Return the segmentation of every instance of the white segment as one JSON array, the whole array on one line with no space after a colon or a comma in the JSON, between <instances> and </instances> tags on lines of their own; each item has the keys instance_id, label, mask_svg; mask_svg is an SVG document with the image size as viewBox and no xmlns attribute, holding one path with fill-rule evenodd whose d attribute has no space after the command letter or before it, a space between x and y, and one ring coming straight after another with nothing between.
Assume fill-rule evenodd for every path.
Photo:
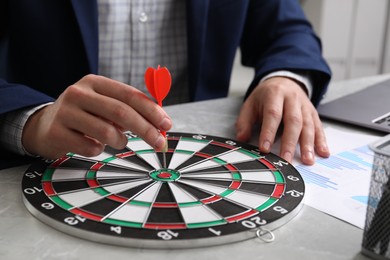
<instances>
[{"instance_id":1,"label":"white segment","mask_svg":"<svg viewBox=\"0 0 390 260\"><path fill-rule=\"evenodd\" d=\"M232 175L229 173L191 173L187 173L189 174L182 175L181 178L187 178L187 177L199 179L208 179L213 180L217 179L232 180Z\"/></svg>"},{"instance_id":2,"label":"white segment","mask_svg":"<svg viewBox=\"0 0 390 260\"><path fill-rule=\"evenodd\" d=\"M88 190L83 190L59 195L59 197L63 200L76 207L80 207L89 203L103 198L102 196L90 189L86 189Z\"/></svg>"},{"instance_id":3,"label":"white segment","mask_svg":"<svg viewBox=\"0 0 390 260\"><path fill-rule=\"evenodd\" d=\"M149 207L145 207L131 204L126 204L122 206L116 211L108 217L111 218L126 221L136 222L143 223L147 216L149 211Z\"/></svg>"},{"instance_id":4,"label":"white segment","mask_svg":"<svg viewBox=\"0 0 390 260\"><path fill-rule=\"evenodd\" d=\"M114 160L109 162L108 165L112 165L121 166L126 168L135 169L143 171L148 171L150 170L142 166L131 162L124 159L120 159L118 158Z\"/></svg>"},{"instance_id":5,"label":"white segment","mask_svg":"<svg viewBox=\"0 0 390 260\"><path fill-rule=\"evenodd\" d=\"M137 177L141 178L146 177L149 175L145 173L141 173L127 172L125 171L121 172L105 171L99 170L98 172L97 170L96 178L99 179L105 179L109 178L110 179L132 177Z\"/></svg>"},{"instance_id":6,"label":"white segment","mask_svg":"<svg viewBox=\"0 0 390 260\"><path fill-rule=\"evenodd\" d=\"M152 152L153 153L145 153L139 154L137 155L143 159L155 169L161 169L162 167L160 163L160 161L157 156L156 153Z\"/></svg>"},{"instance_id":7,"label":"white segment","mask_svg":"<svg viewBox=\"0 0 390 260\"><path fill-rule=\"evenodd\" d=\"M79 179L85 179L85 178L87 171L88 170L82 169L68 169L56 168L52 176L52 181L66 180Z\"/></svg>"},{"instance_id":8,"label":"white segment","mask_svg":"<svg viewBox=\"0 0 390 260\"><path fill-rule=\"evenodd\" d=\"M168 167L170 169L175 169L184 162L186 161L193 156L193 154L181 153L175 152L172 157Z\"/></svg>"},{"instance_id":9,"label":"white segment","mask_svg":"<svg viewBox=\"0 0 390 260\"><path fill-rule=\"evenodd\" d=\"M204 147L208 145L208 142L191 141L187 140L180 139L175 149L181 150L192 151L196 152L202 150Z\"/></svg>"},{"instance_id":10,"label":"white segment","mask_svg":"<svg viewBox=\"0 0 390 260\"><path fill-rule=\"evenodd\" d=\"M275 183L275 178L274 174L270 171L257 171L253 170L255 171L246 171L240 172L242 180L245 181L253 181L266 182Z\"/></svg>"},{"instance_id":11,"label":"white segment","mask_svg":"<svg viewBox=\"0 0 390 260\"><path fill-rule=\"evenodd\" d=\"M105 152L103 152L99 155L94 157L86 157L76 154L71 157L74 158L79 158L89 161L102 161L109 158L113 157L113 155Z\"/></svg>"},{"instance_id":12,"label":"white segment","mask_svg":"<svg viewBox=\"0 0 390 260\"><path fill-rule=\"evenodd\" d=\"M144 180L142 180L129 182L120 184L109 185L102 187L106 190L112 194L114 194L122 192L126 190L131 189L138 186L146 183L151 181L148 179Z\"/></svg>"},{"instance_id":13,"label":"white segment","mask_svg":"<svg viewBox=\"0 0 390 260\"><path fill-rule=\"evenodd\" d=\"M174 196L176 202L179 203L194 202L199 200L195 198L194 197L183 190L175 184L173 183L168 182L168 184Z\"/></svg>"},{"instance_id":14,"label":"white segment","mask_svg":"<svg viewBox=\"0 0 390 260\"><path fill-rule=\"evenodd\" d=\"M134 200L146 202L154 202L158 192L159 192L162 182L156 182L156 183L138 195L139 196L134 197Z\"/></svg>"},{"instance_id":15,"label":"white segment","mask_svg":"<svg viewBox=\"0 0 390 260\"><path fill-rule=\"evenodd\" d=\"M213 194L219 194L225 191L227 188L220 187L218 186L212 185L197 181L189 180L184 180L182 177L179 181L186 184L190 185L199 189L208 191L212 193Z\"/></svg>"},{"instance_id":16,"label":"white segment","mask_svg":"<svg viewBox=\"0 0 390 260\"><path fill-rule=\"evenodd\" d=\"M212 160L206 160L206 161L189 166L183 169L184 170L178 169L181 173L182 173L204 169L210 168L214 168L222 165Z\"/></svg>"},{"instance_id":17,"label":"white segment","mask_svg":"<svg viewBox=\"0 0 390 260\"><path fill-rule=\"evenodd\" d=\"M178 150L192 151L193 153L197 152L201 150L208 145L208 142L204 142L192 141L180 139L175 149ZM173 169L174 169L194 155L185 153L175 152L172 157L171 161L168 167L168 168Z\"/></svg>"},{"instance_id":18,"label":"white segment","mask_svg":"<svg viewBox=\"0 0 390 260\"><path fill-rule=\"evenodd\" d=\"M205 206L203 204L199 204L195 206L185 207L181 207L180 209L184 220L187 224L204 222L220 220L221 218L214 213Z\"/></svg>"},{"instance_id":19,"label":"white segment","mask_svg":"<svg viewBox=\"0 0 390 260\"><path fill-rule=\"evenodd\" d=\"M247 192L238 190L237 190L225 197L240 204L242 204L252 208L256 208L261 205L269 199L269 197L267 196L260 196L262 195Z\"/></svg>"},{"instance_id":20,"label":"white segment","mask_svg":"<svg viewBox=\"0 0 390 260\"><path fill-rule=\"evenodd\" d=\"M232 151L224 154L220 156L217 156L218 158L223 160L229 163L237 163L249 161L254 160L254 158L244 153L240 152L237 149L236 151Z\"/></svg>"},{"instance_id":21,"label":"white segment","mask_svg":"<svg viewBox=\"0 0 390 260\"><path fill-rule=\"evenodd\" d=\"M133 140L129 141L126 147L131 150L137 152L135 151L145 150L154 149L151 146L144 141L140 139L141 140Z\"/></svg>"}]
</instances>

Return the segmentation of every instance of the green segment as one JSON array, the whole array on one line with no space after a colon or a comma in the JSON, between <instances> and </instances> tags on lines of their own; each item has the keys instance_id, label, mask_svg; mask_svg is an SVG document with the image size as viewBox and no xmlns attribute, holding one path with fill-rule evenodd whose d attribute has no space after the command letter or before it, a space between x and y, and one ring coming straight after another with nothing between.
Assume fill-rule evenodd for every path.
<instances>
[{"instance_id":1,"label":"green segment","mask_svg":"<svg viewBox=\"0 0 390 260\"><path fill-rule=\"evenodd\" d=\"M107 196L111 194L106 190L102 188L99 187L97 188L92 189L97 193L103 196Z\"/></svg>"},{"instance_id":2,"label":"green segment","mask_svg":"<svg viewBox=\"0 0 390 260\"><path fill-rule=\"evenodd\" d=\"M194 151L190 151L177 149L176 151L175 149L175 153L179 153L192 154L194 153Z\"/></svg>"},{"instance_id":3,"label":"green segment","mask_svg":"<svg viewBox=\"0 0 390 260\"><path fill-rule=\"evenodd\" d=\"M42 177L42 181L50 181L52 178L52 176L55 170L54 168L47 168L44 172L43 176Z\"/></svg>"},{"instance_id":4,"label":"green segment","mask_svg":"<svg viewBox=\"0 0 390 260\"><path fill-rule=\"evenodd\" d=\"M124 221L113 219L108 218L103 221L103 222L115 225L130 227L137 228L142 228L142 223L133 222L125 221Z\"/></svg>"},{"instance_id":5,"label":"green segment","mask_svg":"<svg viewBox=\"0 0 390 260\"><path fill-rule=\"evenodd\" d=\"M187 227L190 228L199 228L213 226L226 224L227 222L227 221L223 219L221 220L207 222L195 223L191 223L187 224Z\"/></svg>"},{"instance_id":6,"label":"green segment","mask_svg":"<svg viewBox=\"0 0 390 260\"><path fill-rule=\"evenodd\" d=\"M285 181L283 176L280 171L274 171L273 173L275 177L275 182L278 183L284 183Z\"/></svg>"},{"instance_id":7,"label":"green segment","mask_svg":"<svg viewBox=\"0 0 390 260\"><path fill-rule=\"evenodd\" d=\"M128 203L131 204L139 206L147 207L151 207L152 203L148 202L146 202L133 200Z\"/></svg>"},{"instance_id":8,"label":"green segment","mask_svg":"<svg viewBox=\"0 0 390 260\"><path fill-rule=\"evenodd\" d=\"M261 157L257 154L248 150L242 148L241 147L238 151L247 155L254 158L258 158Z\"/></svg>"},{"instance_id":9,"label":"green segment","mask_svg":"<svg viewBox=\"0 0 390 260\"><path fill-rule=\"evenodd\" d=\"M190 202L178 203L179 207L188 207L197 205L202 204L200 201L196 201L194 202Z\"/></svg>"},{"instance_id":10,"label":"green segment","mask_svg":"<svg viewBox=\"0 0 390 260\"><path fill-rule=\"evenodd\" d=\"M209 140L203 139L198 139L186 137L181 137L181 140L186 141L196 142L207 143L209 142Z\"/></svg>"},{"instance_id":11,"label":"green segment","mask_svg":"<svg viewBox=\"0 0 390 260\"><path fill-rule=\"evenodd\" d=\"M277 202L278 199L273 198L269 198L267 201L257 208L255 209L261 212L262 211L266 209L272 205Z\"/></svg>"},{"instance_id":12,"label":"green segment","mask_svg":"<svg viewBox=\"0 0 390 260\"><path fill-rule=\"evenodd\" d=\"M113 157L110 157L106 159L105 159L101 162L105 163L109 163L109 162L114 160L117 159L115 156L111 156Z\"/></svg>"},{"instance_id":13,"label":"green segment","mask_svg":"<svg viewBox=\"0 0 390 260\"><path fill-rule=\"evenodd\" d=\"M58 196L51 196L50 198L58 205L63 208L67 210L69 210L74 207L63 200Z\"/></svg>"},{"instance_id":14,"label":"green segment","mask_svg":"<svg viewBox=\"0 0 390 260\"><path fill-rule=\"evenodd\" d=\"M222 165L228 164L227 163L227 162L221 159L215 157L214 159L213 157L213 160Z\"/></svg>"},{"instance_id":15,"label":"green segment","mask_svg":"<svg viewBox=\"0 0 390 260\"><path fill-rule=\"evenodd\" d=\"M147 150L141 150L135 152L138 154L153 153L156 152L152 149L145 149Z\"/></svg>"},{"instance_id":16,"label":"green segment","mask_svg":"<svg viewBox=\"0 0 390 260\"><path fill-rule=\"evenodd\" d=\"M241 174L239 173L233 173L232 176L233 179L236 180L241 180Z\"/></svg>"},{"instance_id":17,"label":"green segment","mask_svg":"<svg viewBox=\"0 0 390 260\"><path fill-rule=\"evenodd\" d=\"M220 194L219 195L223 197L225 197L229 195L235 191L236 190L231 189L227 189L227 190L223 192Z\"/></svg>"},{"instance_id":18,"label":"green segment","mask_svg":"<svg viewBox=\"0 0 390 260\"><path fill-rule=\"evenodd\" d=\"M96 171L92 171L90 169L87 173L86 178L89 179L96 179Z\"/></svg>"}]
</instances>

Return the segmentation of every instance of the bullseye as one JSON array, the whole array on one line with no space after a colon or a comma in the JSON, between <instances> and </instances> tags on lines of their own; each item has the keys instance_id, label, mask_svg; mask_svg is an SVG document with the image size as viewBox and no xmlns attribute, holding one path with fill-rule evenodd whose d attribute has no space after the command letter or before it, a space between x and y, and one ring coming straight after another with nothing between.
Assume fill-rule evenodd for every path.
<instances>
[{"instance_id":1,"label":"bullseye","mask_svg":"<svg viewBox=\"0 0 390 260\"><path fill-rule=\"evenodd\" d=\"M162 172L157 175L159 178L166 179L170 178L170 177L173 175L168 172Z\"/></svg>"},{"instance_id":2,"label":"bullseye","mask_svg":"<svg viewBox=\"0 0 390 260\"><path fill-rule=\"evenodd\" d=\"M171 169L167 169L163 168L163 169L154 170L148 174L154 180L162 182L166 182L177 181L180 177L180 173L177 171Z\"/></svg>"}]
</instances>

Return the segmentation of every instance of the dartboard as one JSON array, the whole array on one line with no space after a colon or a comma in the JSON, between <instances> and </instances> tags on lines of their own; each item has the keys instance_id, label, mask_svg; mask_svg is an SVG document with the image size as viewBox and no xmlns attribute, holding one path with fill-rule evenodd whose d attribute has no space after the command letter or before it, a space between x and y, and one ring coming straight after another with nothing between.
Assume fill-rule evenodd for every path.
<instances>
[{"instance_id":1,"label":"dartboard","mask_svg":"<svg viewBox=\"0 0 390 260\"><path fill-rule=\"evenodd\" d=\"M31 165L24 175L22 183L23 200L28 210L41 221L55 228L71 235L98 242L126 246L148 248L183 248L216 245L235 242L259 236L259 230L272 230L282 225L295 216L301 207L305 188L302 178L293 166L273 153L263 154L254 146L219 137L198 134L167 132L168 148L167 152L157 152L140 138L128 132L128 143L125 149L117 150L107 147L103 153L95 157L85 157L71 153L59 159L50 161L41 160Z\"/></svg>"}]
</instances>

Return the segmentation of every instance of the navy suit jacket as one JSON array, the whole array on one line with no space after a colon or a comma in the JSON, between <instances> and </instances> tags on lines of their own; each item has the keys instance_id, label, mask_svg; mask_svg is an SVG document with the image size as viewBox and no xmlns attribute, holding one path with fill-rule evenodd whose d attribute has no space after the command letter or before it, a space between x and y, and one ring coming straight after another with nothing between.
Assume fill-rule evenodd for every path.
<instances>
[{"instance_id":1,"label":"navy suit jacket","mask_svg":"<svg viewBox=\"0 0 390 260\"><path fill-rule=\"evenodd\" d=\"M227 95L234 56L240 46L243 65L254 67L254 78L248 89L248 94L264 75L276 70L284 70L309 71L314 87L312 102L317 104L325 91L330 78L330 70L321 55L321 45L305 17L297 0L187 0L188 67L191 99L195 101L223 97ZM53 100L68 86L76 82L88 73L98 74L98 33L97 0L1 0L0 5L0 114L26 107L37 105Z\"/></svg>"},{"instance_id":2,"label":"navy suit jacket","mask_svg":"<svg viewBox=\"0 0 390 260\"><path fill-rule=\"evenodd\" d=\"M195 101L223 97L227 95L234 56L238 47L241 47L242 63L255 69L255 77L248 91L255 87L261 77L270 72L282 69L311 71L314 88L312 100L314 104L318 103L325 90L330 78L330 71L321 55L321 46L310 25L306 20L298 2L293 0L187 0L188 60L191 99ZM64 0L60 1L44 0L2 0L0 7L0 114L20 108L40 104L55 99L65 88L89 73L98 74L98 39L97 6L96 0Z\"/></svg>"}]
</instances>

